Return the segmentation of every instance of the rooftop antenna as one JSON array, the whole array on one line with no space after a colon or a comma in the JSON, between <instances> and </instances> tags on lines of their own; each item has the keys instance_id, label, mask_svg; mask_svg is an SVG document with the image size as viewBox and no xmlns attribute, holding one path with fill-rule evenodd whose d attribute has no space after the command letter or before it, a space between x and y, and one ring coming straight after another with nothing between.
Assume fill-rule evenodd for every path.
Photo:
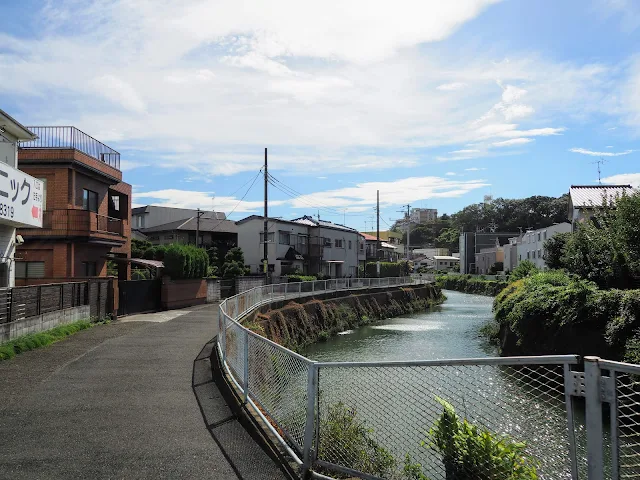
<instances>
[{"instance_id":1,"label":"rooftop antenna","mask_svg":"<svg viewBox=\"0 0 640 480\"><path fill-rule=\"evenodd\" d=\"M598 158L600 159L594 162L590 162L593 164L597 164L598 176L598 184L601 185L602 185L601 178L601 164L602 166L605 162L606 164L606 160L601 157Z\"/></svg>"}]
</instances>

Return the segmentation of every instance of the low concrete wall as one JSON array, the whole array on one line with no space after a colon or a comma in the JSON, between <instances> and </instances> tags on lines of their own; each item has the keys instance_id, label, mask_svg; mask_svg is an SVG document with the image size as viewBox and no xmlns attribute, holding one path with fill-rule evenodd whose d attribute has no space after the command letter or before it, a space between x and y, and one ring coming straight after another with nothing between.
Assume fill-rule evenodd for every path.
<instances>
[{"instance_id":1,"label":"low concrete wall","mask_svg":"<svg viewBox=\"0 0 640 480\"><path fill-rule=\"evenodd\" d=\"M10 323L0 324L0 342L5 342L26 334L41 332L62 325L75 322L81 320L86 320L90 318L90 305L81 306L64 309L25 318Z\"/></svg>"},{"instance_id":2,"label":"low concrete wall","mask_svg":"<svg viewBox=\"0 0 640 480\"><path fill-rule=\"evenodd\" d=\"M253 288L265 285L265 277L250 277L236 277L236 294L249 290Z\"/></svg>"},{"instance_id":3,"label":"low concrete wall","mask_svg":"<svg viewBox=\"0 0 640 480\"><path fill-rule=\"evenodd\" d=\"M207 292L206 303L213 303L221 301L221 289L220 280L216 279L206 279L207 285Z\"/></svg>"},{"instance_id":4,"label":"low concrete wall","mask_svg":"<svg viewBox=\"0 0 640 480\"><path fill-rule=\"evenodd\" d=\"M163 309L170 309L181 308L196 305L204 304L207 300L207 280L201 279L171 280L163 277L161 289L161 305Z\"/></svg>"}]
</instances>

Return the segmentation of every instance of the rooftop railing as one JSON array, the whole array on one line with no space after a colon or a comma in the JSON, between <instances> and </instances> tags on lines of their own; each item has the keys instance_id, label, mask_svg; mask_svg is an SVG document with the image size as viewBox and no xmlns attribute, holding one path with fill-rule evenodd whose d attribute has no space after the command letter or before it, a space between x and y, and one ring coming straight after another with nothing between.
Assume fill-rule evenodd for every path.
<instances>
[{"instance_id":1,"label":"rooftop railing","mask_svg":"<svg viewBox=\"0 0 640 480\"><path fill-rule=\"evenodd\" d=\"M75 149L89 156L105 163L113 168L120 169L120 153L108 146L80 130L71 126L30 126L29 129L39 137L35 140L20 143L20 148L31 149L31 148L46 149Z\"/></svg>"}]
</instances>

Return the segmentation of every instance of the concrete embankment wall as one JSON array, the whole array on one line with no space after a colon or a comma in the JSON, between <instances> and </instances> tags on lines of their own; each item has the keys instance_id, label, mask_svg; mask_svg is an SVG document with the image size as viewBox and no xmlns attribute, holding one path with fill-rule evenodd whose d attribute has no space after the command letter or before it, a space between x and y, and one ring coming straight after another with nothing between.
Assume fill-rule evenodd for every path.
<instances>
[{"instance_id":1,"label":"concrete embankment wall","mask_svg":"<svg viewBox=\"0 0 640 480\"><path fill-rule=\"evenodd\" d=\"M355 328L376 320L429 309L444 300L441 290L433 284L360 290L357 294L346 291L328 292L296 299L278 301L262 307L243 322L245 326L277 343L293 350L298 350L306 345L323 340L342 331Z\"/></svg>"}]
</instances>

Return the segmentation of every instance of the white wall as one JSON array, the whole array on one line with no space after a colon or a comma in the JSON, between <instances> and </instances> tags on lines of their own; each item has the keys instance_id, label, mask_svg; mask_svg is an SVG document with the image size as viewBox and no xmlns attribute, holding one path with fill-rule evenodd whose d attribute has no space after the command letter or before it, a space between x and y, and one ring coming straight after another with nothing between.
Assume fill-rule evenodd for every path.
<instances>
[{"instance_id":1,"label":"white wall","mask_svg":"<svg viewBox=\"0 0 640 480\"><path fill-rule=\"evenodd\" d=\"M0 224L0 263L4 264L6 269L4 278L0 278L0 285L12 287L15 285L15 265L14 261L15 247L15 227L4 224ZM17 139L6 132L0 136L0 162L8 164L12 167L17 168Z\"/></svg>"},{"instance_id":2,"label":"white wall","mask_svg":"<svg viewBox=\"0 0 640 480\"><path fill-rule=\"evenodd\" d=\"M548 239L557 234L571 232L571 224L567 223L561 223L545 228L526 232L517 246L517 259L518 263L525 260L530 260L540 269L547 268L544 259L544 242Z\"/></svg>"}]
</instances>

